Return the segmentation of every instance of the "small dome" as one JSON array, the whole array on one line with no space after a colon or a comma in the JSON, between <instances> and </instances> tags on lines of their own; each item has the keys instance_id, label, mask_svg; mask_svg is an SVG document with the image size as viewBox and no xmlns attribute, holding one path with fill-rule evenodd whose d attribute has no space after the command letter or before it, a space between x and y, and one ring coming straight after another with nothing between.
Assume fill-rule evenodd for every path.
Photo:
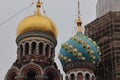
<instances>
[{"instance_id":1,"label":"small dome","mask_svg":"<svg viewBox=\"0 0 120 80\"><path fill-rule=\"evenodd\" d=\"M77 32L75 36L71 37L67 42L63 43L61 49L60 48L60 53L59 58L62 64L63 65L64 65L70 62L79 61L83 61L93 63L98 63L100 58L101 52L100 54L100 50L95 41L94 41L90 38L87 37L82 34L82 32Z\"/></svg>"}]
</instances>

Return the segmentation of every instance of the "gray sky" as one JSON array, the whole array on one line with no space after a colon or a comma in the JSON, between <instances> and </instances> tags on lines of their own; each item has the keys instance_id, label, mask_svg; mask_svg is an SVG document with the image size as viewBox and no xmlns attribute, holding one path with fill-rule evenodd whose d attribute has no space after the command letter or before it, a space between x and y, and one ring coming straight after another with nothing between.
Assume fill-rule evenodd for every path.
<instances>
[{"instance_id":1,"label":"gray sky","mask_svg":"<svg viewBox=\"0 0 120 80\"><path fill-rule=\"evenodd\" d=\"M61 68L60 64L57 58L57 54L59 54L60 46L60 44L64 42L69 39L69 37L73 36L75 34L75 30L76 26L75 22L77 11L77 0L42 0L44 3L44 7L48 16L54 21L58 29L59 34L58 37L58 44L56 48L56 56L55 60L58 64L60 70ZM6 23L2 25L0 25L0 64L0 80L4 80L4 78L8 70L16 59L16 42L15 44L16 36L16 30L17 26L22 19L26 16L28 16L34 12L35 10L35 5L33 5L33 6L29 8L25 11L18 15L17 16ZM32 3L32 0L0 0L0 23L1 23L24 8ZM82 22L83 20L83 26L82 24L83 28L85 24L87 24L96 18L96 12L95 7L96 9L96 4L97 0L80 0L81 16ZM61 72L62 74L64 73L62 72Z\"/></svg>"}]
</instances>

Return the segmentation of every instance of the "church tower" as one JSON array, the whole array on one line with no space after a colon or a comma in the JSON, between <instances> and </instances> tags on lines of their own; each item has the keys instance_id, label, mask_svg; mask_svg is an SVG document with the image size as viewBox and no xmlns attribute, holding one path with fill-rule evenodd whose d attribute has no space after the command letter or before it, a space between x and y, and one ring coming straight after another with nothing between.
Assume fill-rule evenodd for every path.
<instances>
[{"instance_id":1,"label":"church tower","mask_svg":"<svg viewBox=\"0 0 120 80\"><path fill-rule=\"evenodd\" d=\"M40 13L41 3L39 0L38 1L36 5L37 10L36 10L35 14L34 14L23 19L18 26L16 34L17 34L16 42L17 44L17 58L15 62L14 62L12 66L8 71L6 75L5 80L62 80L62 78L60 72L57 67L56 63L54 62L55 52L55 48L57 44L57 30L55 25L49 18L45 16Z\"/></svg>"},{"instance_id":2,"label":"church tower","mask_svg":"<svg viewBox=\"0 0 120 80\"><path fill-rule=\"evenodd\" d=\"M78 3L78 11L77 28L77 33L72 37L64 43L62 45L60 51L59 58L61 62L62 66L63 64L63 69L66 75L66 79L64 80L96 80L96 78L94 72L95 68L98 63L100 59L100 54L101 56L100 50L95 41L94 41L90 38L86 36L84 36L83 32L82 34L81 26L82 22L80 18L80 11L79 0Z\"/></svg>"}]
</instances>

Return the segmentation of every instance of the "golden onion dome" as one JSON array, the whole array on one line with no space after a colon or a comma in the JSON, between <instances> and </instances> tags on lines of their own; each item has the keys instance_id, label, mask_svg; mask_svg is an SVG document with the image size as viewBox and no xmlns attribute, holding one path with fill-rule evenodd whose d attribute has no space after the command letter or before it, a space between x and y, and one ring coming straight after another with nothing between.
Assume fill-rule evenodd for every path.
<instances>
[{"instance_id":1,"label":"golden onion dome","mask_svg":"<svg viewBox=\"0 0 120 80\"><path fill-rule=\"evenodd\" d=\"M55 37L56 39L57 37L57 33L58 35L57 30L57 29L55 25L51 19L47 17L40 14L40 9L39 9L41 6L41 4L38 0L36 7L37 5L37 10L35 14L31 16L29 16L23 19L19 24L17 28L17 29L16 35L18 36L23 33L27 32L36 31L45 32Z\"/></svg>"}]
</instances>

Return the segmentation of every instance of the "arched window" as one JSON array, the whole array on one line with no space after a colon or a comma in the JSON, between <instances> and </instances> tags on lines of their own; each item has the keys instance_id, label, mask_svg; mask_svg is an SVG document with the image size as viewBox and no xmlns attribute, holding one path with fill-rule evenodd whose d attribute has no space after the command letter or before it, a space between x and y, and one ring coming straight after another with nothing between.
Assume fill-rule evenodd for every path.
<instances>
[{"instance_id":1,"label":"arched window","mask_svg":"<svg viewBox=\"0 0 120 80\"><path fill-rule=\"evenodd\" d=\"M43 43L39 43L39 54L42 54L43 52Z\"/></svg>"},{"instance_id":2,"label":"arched window","mask_svg":"<svg viewBox=\"0 0 120 80\"><path fill-rule=\"evenodd\" d=\"M46 56L48 56L50 54L49 51L50 46L47 44L45 50Z\"/></svg>"},{"instance_id":3,"label":"arched window","mask_svg":"<svg viewBox=\"0 0 120 80\"><path fill-rule=\"evenodd\" d=\"M90 75L87 73L85 76L85 80L90 80Z\"/></svg>"},{"instance_id":4,"label":"arched window","mask_svg":"<svg viewBox=\"0 0 120 80\"><path fill-rule=\"evenodd\" d=\"M22 57L23 53L23 45L20 45L20 57Z\"/></svg>"},{"instance_id":5,"label":"arched window","mask_svg":"<svg viewBox=\"0 0 120 80\"><path fill-rule=\"evenodd\" d=\"M26 43L25 46L25 55L28 55L29 53L29 43Z\"/></svg>"},{"instance_id":6,"label":"arched window","mask_svg":"<svg viewBox=\"0 0 120 80\"><path fill-rule=\"evenodd\" d=\"M82 73L78 73L77 78L77 80L83 80L83 74Z\"/></svg>"},{"instance_id":7,"label":"arched window","mask_svg":"<svg viewBox=\"0 0 120 80\"><path fill-rule=\"evenodd\" d=\"M31 71L28 71L24 78L24 80L36 80L36 74L37 76L36 72L33 71L33 70L29 70Z\"/></svg>"},{"instance_id":8,"label":"arched window","mask_svg":"<svg viewBox=\"0 0 120 80\"><path fill-rule=\"evenodd\" d=\"M33 42L32 45L32 54L36 54L36 42Z\"/></svg>"},{"instance_id":9,"label":"arched window","mask_svg":"<svg viewBox=\"0 0 120 80\"><path fill-rule=\"evenodd\" d=\"M70 80L75 80L75 75L73 74L70 75Z\"/></svg>"}]
</instances>

